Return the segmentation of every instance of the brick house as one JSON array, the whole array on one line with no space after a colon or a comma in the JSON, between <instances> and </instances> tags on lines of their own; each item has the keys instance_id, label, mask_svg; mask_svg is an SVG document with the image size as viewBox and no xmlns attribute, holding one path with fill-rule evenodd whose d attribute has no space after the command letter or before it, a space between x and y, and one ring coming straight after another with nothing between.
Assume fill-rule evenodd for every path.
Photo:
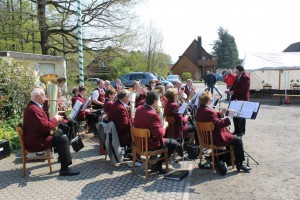
<instances>
[{"instance_id":1,"label":"brick house","mask_svg":"<svg viewBox=\"0 0 300 200\"><path fill-rule=\"evenodd\" d=\"M203 79L204 79L205 76L207 71L212 69L214 71L216 70L217 62L216 60L213 60L212 55L211 55L205 51L205 50L202 46L201 37L198 37L198 40L195 39L189 46L186 50L179 58L176 63L175 63L171 69L172 74L176 74L182 76L182 73L186 72L190 72L192 74L192 78L196 80Z\"/></svg>"}]
</instances>

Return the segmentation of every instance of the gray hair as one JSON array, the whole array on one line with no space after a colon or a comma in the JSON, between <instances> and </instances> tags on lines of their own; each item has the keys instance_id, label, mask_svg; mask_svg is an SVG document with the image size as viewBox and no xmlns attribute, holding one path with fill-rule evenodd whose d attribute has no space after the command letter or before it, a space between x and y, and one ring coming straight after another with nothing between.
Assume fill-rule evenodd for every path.
<instances>
[{"instance_id":1,"label":"gray hair","mask_svg":"<svg viewBox=\"0 0 300 200\"><path fill-rule=\"evenodd\" d=\"M192 83L193 82L192 79L187 79L186 83Z\"/></svg>"},{"instance_id":2,"label":"gray hair","mask_svg":"<svg viewBox=\"0 0 300 200\"><path fill-rule=\"evenodd\" d=\"M41 96L39 95L45 94L44 90L40 88L35 88L31 91L30 96L31 94L31 100L34 100L36 96Z\"/></svg>"}]
</instances>

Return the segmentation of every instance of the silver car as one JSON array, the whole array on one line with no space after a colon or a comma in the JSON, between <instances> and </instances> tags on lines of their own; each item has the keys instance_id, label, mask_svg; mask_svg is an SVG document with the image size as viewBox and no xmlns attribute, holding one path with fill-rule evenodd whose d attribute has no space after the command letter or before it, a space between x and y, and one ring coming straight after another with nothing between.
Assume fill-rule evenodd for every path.
<instances>
[{"instance_id":1,"label":"silver car","mask_svg":"<svg viewBox=\"0 0 300 200\"><path fill-rule=\"evenodd\" d=\"M173 75L175 74L171 75L168 75L166 79L168 81L169 81L174 85L176 81L180 81L181 83L181 79L179 75Z\"/></svg>"},{"instance_id":2,"label":"silver car","mask_svg":"<svg viewBox=\"0 0 300 200\"><path fill-rule=\"evenodd\" d=\"M143 85L149 86L150 81L153 80L157 80L157 78L153 73L147 72L133 72L131 73L125 74L120 77L120 79L122 83L125 87L132 87L135 80L140 80Z\"/></svg>"}]
</instances>

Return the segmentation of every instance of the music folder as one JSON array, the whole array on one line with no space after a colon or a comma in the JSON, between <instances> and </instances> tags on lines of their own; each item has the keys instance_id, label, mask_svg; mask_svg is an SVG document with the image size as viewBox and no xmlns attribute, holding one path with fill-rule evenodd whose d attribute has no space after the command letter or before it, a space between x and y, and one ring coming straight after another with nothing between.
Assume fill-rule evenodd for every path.
<instances>
[{"instance_id":1,"label":"music folder","mask_svg":"<svg viewBox=\"0 0 300 200\"><path fill-rule=\"evenodd\" d=\"M183 114L185 111L188 104L187 103L183 103L180 108L178 112L179 114Z\"/></svg>"},{"instance_id":2,"label":"music folder","mask_svg":"<svg viewBox=\"0 0 300 200\"><path fill-rule=\"evenodd\" d=\"M164 176L165 179L180 181L187 176L188 176L189 172L188 170L178 170L173 172L172 172Z\"/></svg>"},{"instance_id":3,"label":"music folder","mask_svg":"<svg viewBox=\"0 0 300 200\"><path fill-rule=\"evenodd\" d=\"M88 106L92 98L92 96L90 96L86 101L86 102L82 109L85 110Z\"/></svg>"},{"instance_id":4,"label":"music folder","mask_svg":"<svg viewBox=\"0 0 300 200\"><path fill-rule=\"evenodd\" d=\"M79 111L80 110L83 103L78 100L77 100L75 104L72 109L71 113L69 114L69 118L72 118L70 119L75 120L75 118L76 118Z\"/></svg>"},{"instance_id":5,"label":"music folder","mask_svg":"<svg viewBox=\"0 0 300 200\"><path fill-rule=\"evenodd\" d=\"M237 111L239 111L234 113L234 116L243 118L248 119L256 119L260 107L260 103L259 102L255 102L243 101L233 100L235 101L231 101L228 108L229 109Z\"/></svg>"}]
</instances>

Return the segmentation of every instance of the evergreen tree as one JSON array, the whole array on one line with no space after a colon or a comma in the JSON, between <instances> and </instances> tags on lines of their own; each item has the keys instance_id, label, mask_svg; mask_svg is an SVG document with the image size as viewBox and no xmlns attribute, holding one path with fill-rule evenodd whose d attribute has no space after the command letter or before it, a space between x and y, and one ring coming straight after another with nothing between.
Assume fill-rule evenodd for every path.
<instances>
[{"instance_id":1,"label":"evergreen tree","mask_svg":"<svg viewBox=\"0 0 300 200\"><path fill-rule=\"evenodd\" d=\"M219 39L214 41L213 44L213 50L212 54L215 60L216 59L217 60L219 68L223 67L224 68L231 68L240 63L238 55L238 52L234 37L228 33L228 30L227 30L222 27L218 28L218 33Z\"/></svg>"}]
</instances>

